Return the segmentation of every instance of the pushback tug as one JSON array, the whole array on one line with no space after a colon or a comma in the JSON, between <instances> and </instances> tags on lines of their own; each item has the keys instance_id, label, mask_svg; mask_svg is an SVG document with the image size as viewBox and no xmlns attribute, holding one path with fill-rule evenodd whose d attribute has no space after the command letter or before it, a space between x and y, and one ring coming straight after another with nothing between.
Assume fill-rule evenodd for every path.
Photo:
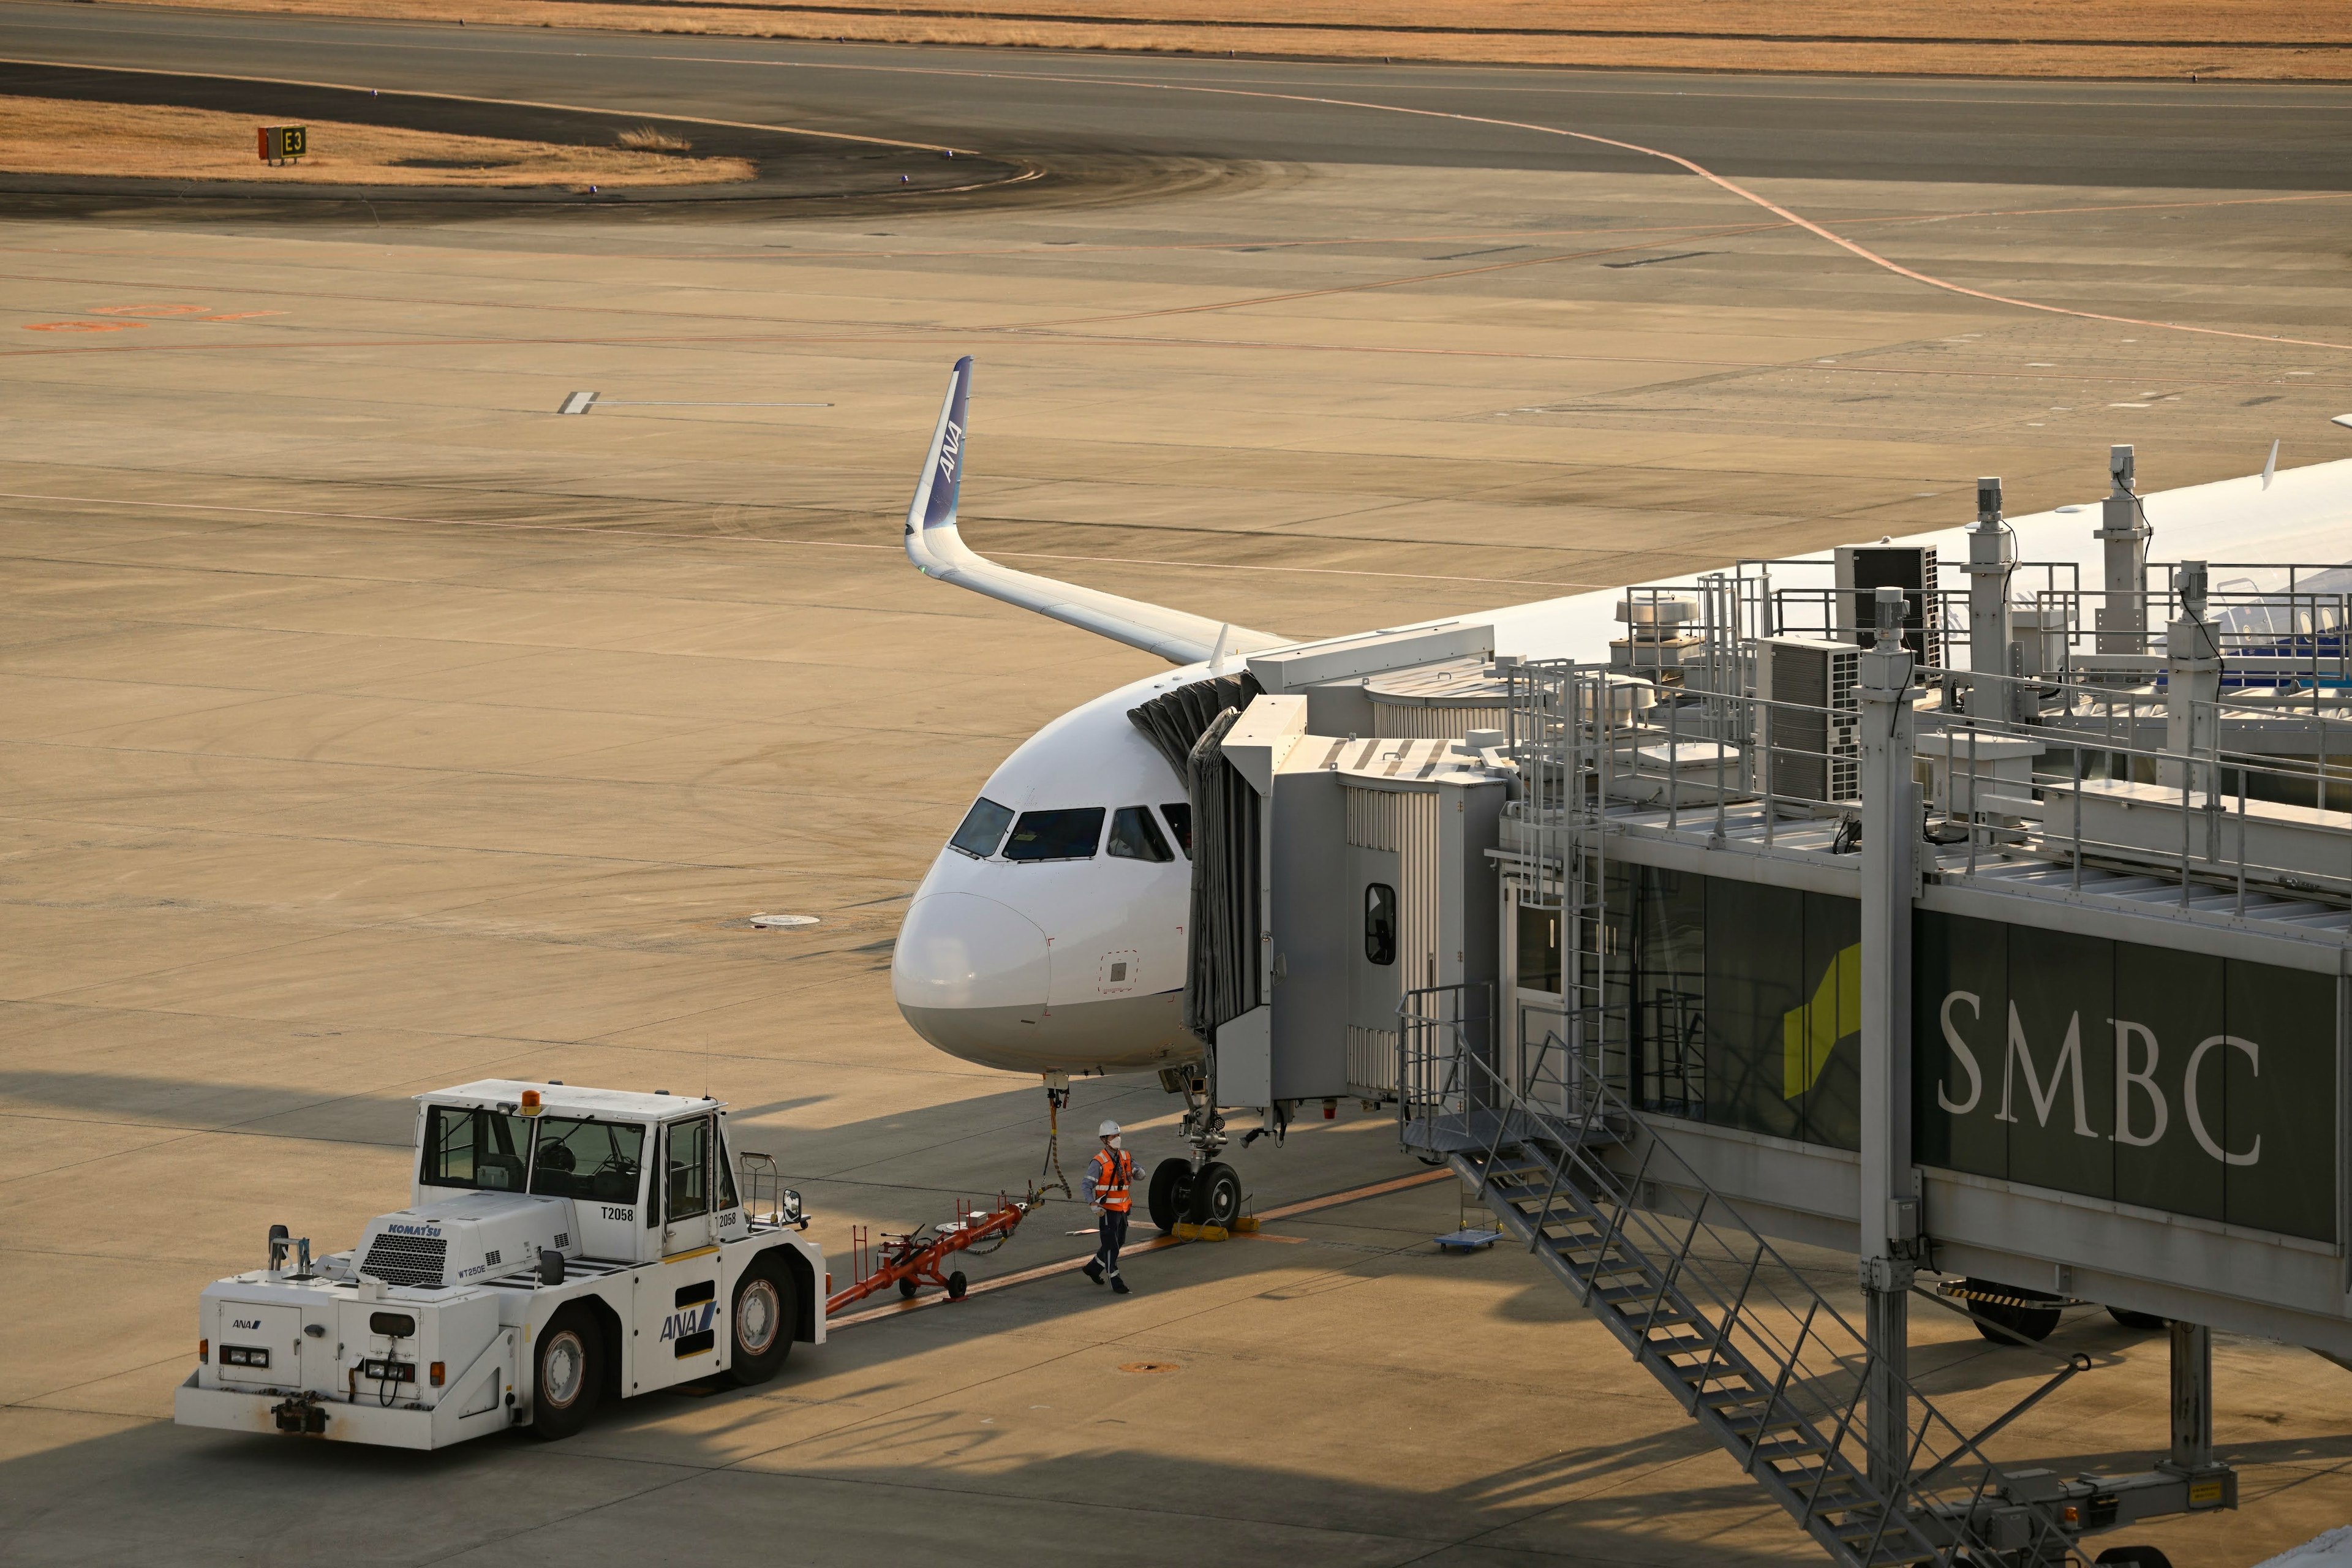
<instances>
[{"instance_id":1,"label":"pushback tug","mask_svg":"<svg viewBox=\"0 0 2352 1568\"><path fill-rule=\"evenodd\" d=\"M312 1260L309 1240L271 1226L267 1267L215 1282L201 1296L199 1364L175 1394L175 1419L182 1425L431 1449L520 1425L551 1439L578 1432L601 1404L721 1373L740 1385L766 1382L783 1366L793 1342L823 1342L825 1266L796 1194L782 1187L768 1156L731 1154L723 1105L716 1100L492 1079L418 1097L412 1205L371 1221L356 1248Z\"/></svg>"}]
</instances>

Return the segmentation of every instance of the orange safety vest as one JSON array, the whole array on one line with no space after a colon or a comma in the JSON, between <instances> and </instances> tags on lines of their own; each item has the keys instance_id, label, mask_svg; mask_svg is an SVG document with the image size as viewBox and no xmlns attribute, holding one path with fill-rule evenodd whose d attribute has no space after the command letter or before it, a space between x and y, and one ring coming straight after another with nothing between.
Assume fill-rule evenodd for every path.
<instances>
[{"instance_id":1,"label":"orange safety vest","mask_svg":"<svg viewBox=\"0 0 2352 1568\"><path fill-rule=\"evenodd\" d=\"M1129 1212L1131 1205L1130 1187L1133 1169L1132 1157L1126 1150L1097 1150L1093 1173L1096 1202L1106 1210L1120 1213Z\"/></svg>"}]
</instances>

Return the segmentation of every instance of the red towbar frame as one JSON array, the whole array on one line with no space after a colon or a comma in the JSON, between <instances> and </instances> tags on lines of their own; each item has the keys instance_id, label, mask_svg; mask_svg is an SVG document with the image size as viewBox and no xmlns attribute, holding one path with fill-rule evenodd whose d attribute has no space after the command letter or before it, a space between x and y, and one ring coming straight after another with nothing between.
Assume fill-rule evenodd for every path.
<instances>
[{"instance_id":1,"label":"red towbar frame","mask_svg":"<svg viewBox=\"0 0 2352 1568\"><path fill-rule=\"evenodd\" d=\"M926 1226L904 1235L886 1235L880 1237L881 1261L868 1272L870 1254L863 1227L854 1227L852 1257L857 1281L827 1299L828 1316L895 1283L903 1298L912 1299L925 1284L941 1288L950 1300L963 1298L967 1280L961 1269L942 1274L941 1264L948 1257L980 1243L1009 1237L1027 1214L1043 1205L1044 1199L1033 1192L1020 1201L1000 1195L999 1206L983 1215L961 1204L959 1215L925 1236Z\"/></svg>"}]
</instances>

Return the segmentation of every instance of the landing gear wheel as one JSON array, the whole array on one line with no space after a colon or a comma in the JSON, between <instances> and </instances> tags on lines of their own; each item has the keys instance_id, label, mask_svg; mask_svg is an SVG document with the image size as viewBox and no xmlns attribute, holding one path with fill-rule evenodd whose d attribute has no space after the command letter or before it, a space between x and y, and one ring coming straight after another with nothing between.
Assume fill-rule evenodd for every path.
<instances>
[{"instance_id":1,"label":"landing gear wheel","mask_svg":"<svg viewBox=\"0 0 2352 1568\"><path fill-rule=\"evenodd\" d=\"M730 1311L730 1363L727 1377L736 1386L751 1386L769 1381L782 1368L792 1347L793 1291L789 1278L768 1256L754 1260L735 1287Z\"/></svg>"},{"instance_id":2,"label":"landing gear wheel","mask_svg":"<svg viewBox=\"0 0 2352 1568\"><path fill-rule=\"evenodd\" d=\"M2057 1299L2042 1292L1972 1278L1965 1281L1971 1313L1985 1321L1977 1324L1981 1336L1993 1343L2015 1346L2016 1341L2000 1331L2000 1328L2037 1344L2057 1329L2063 1313ZM2018 1301L2019 1305L1977 1299L1979 1294Z\"/></svg>"},{"instance_id":3,"label":"landing gear wheel","mask_svg":"<svg viewBox=\"0 0 2352 1568\"><path fill-rule=\"evenodd\" d=\"M1190 1220L1197 1225L1212 1225L1230 1228L1240 1213L1242 1195L1238 1173L1230 1166L1222 1163L1212 1163L1202 1167L1193 1179L1190 1194Z\"/></svg>"},{"instance_id":4,"label":"landing gear wheel","mask_svg":"<svg viewBox=\"0 0 2352 1568\"><path fill-rule=\"evenodd\" d=\"M968 1286L967 1277L961 1270L950 1272L947 1278L945 1288L947 1298L950 1300L961 1300L966 1294Z\"/></svg>"},{"instance_id":5,"label":"landing gear wheel","mask_svg":"<svg viewBox=\"0 0 2352 1568\"><path fill-rule=\"evenodd\" d=\"M574 1435L587 1424L600 1402L604 1374L602 1336L586 1311L572 1306L560 1310L539 1336L534 1352L532 1430L538 1437L553 1441Z\"/></svg>"},{"instance_id":6,"label":"landing gear wheel","mask_svg":"<svg viewBox=\"0 0 2352 1568\"><path fill-rule=\"evenodd\" d=\"M2141 1331L2156 1331L2168 1328L2169 1321L2160 1316L2110 1306L2106 1310L2116 1323L2126 1329Z\"/></svg>"},{"instance_id":7,"label":"landing gear wheel","mask_svg":"<svg viewBox=\"0 0 2352 1568\"><path fill-rule=\"evenodd\" d=\"M1162 1235L1171 1234L1178 1223L1187 1218L1193 1178L1190 1162L1181 1158L1170 1158L1155 1166L1149 1184L1147 1204L1150 1220Z\"/></svg>"},{"instance_id":8,"label":"landing gear wheel","mask_svg":"<svg viewBox=\"0 0 2352 1568\"><path fill-rule=\"evenodd\" d=\"M2126 1568L2172 1568L2168 1557L2158 1547L2143 1545L2114 1547L2101 1553L2094 1562L2098 1565L2123 1565Z\"/></svg>"}]
</instances>

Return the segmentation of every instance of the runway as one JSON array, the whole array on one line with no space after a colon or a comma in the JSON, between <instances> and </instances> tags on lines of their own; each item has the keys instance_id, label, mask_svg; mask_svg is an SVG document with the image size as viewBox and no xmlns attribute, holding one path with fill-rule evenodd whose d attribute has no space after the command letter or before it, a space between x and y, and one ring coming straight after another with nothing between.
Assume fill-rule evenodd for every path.
<instances>
[{"instance_id":1,"label":"runway","mask_svg":"<svg viewBox=\"0 0 2352 1568\"><path fill-rule=\"evenodd\" d=\"M542 101L940 142L1053 170L1016 195L663 213L575 206L473 215L127 199L0 217L0 1539L11 1562L625 1563L679 1555L817 1562L1559 1565L1809 1563L1814 1551L1522 1253L1434 1254L1460 1211L1445 1183L1284 1215L1305 1200L1417 1174L1384 1117L1355 1107L1234 1156L1276 1244L1171 1247L1134 1259L1135 1297L1114 1301L1062 1271L1076 1212L1054 1206L974 1276L1040 1275L952 1306L874 1318L759 1390L661 1395L556 1446L499 1438L429 1458L194 1435L167 1422L203 1282L257 1263L272 1222L333 1249L408 1195L411 1094L498 1073L719 1095L805 1196L830 1252L1039 1175L1046 1110L1034 1085L933 1052L896 1015L886 970L904 900L998 760L1055 713L1153 667L1144 657L919 577L897 536L949 364L977 355L963 518L974 546L1037 571L1300 636L1401 622L1965 520L1982 473L2027 511L2098 493L2109 441L2134 441L2150 489L2347 455L2352 332L2350 91L1457 71L770 44L25 5L0 9L0 56ZM2183 1567L2242 1568L2352 1510L2340 1372L2290 1346L2218 1345L2220 1441L2244 1471L2246 1510L2144 1531ZM2165 1443L2164 1344L2080 1312L2053 1344L2100 1364L2003 1434L2018 1458L2121 1468ZM1990 1421L2048 1368L1926 1323L1914 1364L1940 1405ZM1412 106L1574 129L1671 151L1958 295L1877 264L1677 165L1549 135L1393 112ZM1146 1161L1173 1152L1171 1103L1150 1079L1082 1081L1064 1126L1120 1117Z\"/></svg>"}]
</instances>

